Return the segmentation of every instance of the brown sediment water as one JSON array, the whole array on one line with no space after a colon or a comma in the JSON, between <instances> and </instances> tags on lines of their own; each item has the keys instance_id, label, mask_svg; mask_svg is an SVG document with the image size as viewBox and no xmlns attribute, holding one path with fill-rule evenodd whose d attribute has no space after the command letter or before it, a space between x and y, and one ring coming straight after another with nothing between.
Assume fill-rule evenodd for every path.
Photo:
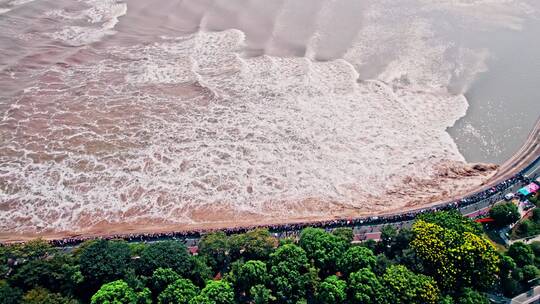
<instances>
[{"instance_id":1,"label":"brown sediment water","mask_svg":"<svg viewBox=\"0 0 540 304\"><path fill-rule=\"evenodd\" d=\"M266 225L271 225L325 221L331 219L343 219L361 216L374 216L397 215L415 211L419 209L441 204L443 201L436 201L430 204L423 204L419 206L411 204L403 208L373 213L363 213L358 210L344 208L338 204L332 205L318 206L316 202L306 202L308 207L315 209L326 208L326 210L337 211L333 217L326 214L320 217L313 217L282 219L269 218L255 214L243 214L229 210L199 210L201 219L207 222L203 224L187 225L169 224L161 222L141 221L140 223L120 224L103 223L94 227L90 230L82 232L72 232L68 231L36 234L0 233L0 242L23 242L38 237L49 240L54 240L84 236L85 238L129 235L176 232L201 230L205 231L229 228L246 227L260 227ZM486 182L467 193L450 197L445 197L444 202L451 203L478 192L491 188L499 183L512 177L537 159L540 155L540 118L530 133L525 144L521 148L513 157L498 168L496 173ZM230 220L222 220L226 217Z\"/></svg>"},{"instance_id":2,"label":"brown sediment water","mask_svg":"<svg viewBox=\"0 0 540 304\"><path fill-rule=\"evenodd\" d=\"M89 0L81 1L0 1L0 25L4 30L0 36L0 235L4 239L32 236L56 237L76 234L95 235L137 232L149 232L295 222L391 213L425 206L478 189L518 169L524 162L525 150L498 171L495 165L468 164L447 129L467 113L468 102L463 93L479 72L485 72L489 49L470 48L437 33L433 19L443 12L492 32L502 29L519 32L526 18L537 15L535 5L524 1L441 1L431 4L421 0L399 1L274 1L166 0L158 6L142 0L121 1ZM396 21L409 26L396 28Z\"/></svg>"}]
</instances>

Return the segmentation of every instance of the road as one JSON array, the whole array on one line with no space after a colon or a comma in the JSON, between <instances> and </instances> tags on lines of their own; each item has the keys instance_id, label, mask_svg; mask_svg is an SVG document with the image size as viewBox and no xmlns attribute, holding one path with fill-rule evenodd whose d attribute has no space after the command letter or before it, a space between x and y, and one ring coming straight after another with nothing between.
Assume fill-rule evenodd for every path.
<instances>
[{"instance_id":1,"label":"road","mask_svg":"<svg viewBox=\"0 0 540 304\"><path fill-rule=\"evenodd\" d=\"M487 213L492 206L496 203L504 200L504 195L508 193L515 193L517 190L526 185L526 183L518 183L505 191L487 199L471 205L458 209L462 214L469 217L475 217ZM356 242L370 239L376 240L380 238L380 232L382 227L390 225L396 227L397 229L404 228L411 228L413 221L406 221L404 222L378 225L353 227ZM529 170L527 172L531 178L540 176L540 161L536 161L538 162Z\"/></svg>"},{"instance_id":2,"label":"road","mask_svg":"<svg viewBox=\"0 0 540 304\"><path fill-rule=\"evenodd\" d=\"M540 286L536 286L536 287L526 292L515 297L511 300L510 304L524 304L539 303L540 299Z\"/></svg>"}]
</instances>

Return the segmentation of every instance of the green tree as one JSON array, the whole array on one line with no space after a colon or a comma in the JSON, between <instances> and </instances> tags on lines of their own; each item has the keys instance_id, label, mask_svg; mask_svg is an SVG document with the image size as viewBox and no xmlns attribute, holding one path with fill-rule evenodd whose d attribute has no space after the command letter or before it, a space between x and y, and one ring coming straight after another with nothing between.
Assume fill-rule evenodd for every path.
<instances>
[{"instance_id":1,"label":"green tree","mask_svg":"<svg viewBox=\"0 0 540 304\"><path fill-rule=\"evenodd\" d=\"M12 249L16 258L28 260L42 259L52 255L59 251L53 247L50 243L44 240L40 239L36 239L23 243L24 244L15 245Z\"/></svg>"},{"instance_id":2,"label":"green tree","mask_svg":"<svg viewBox=\"0 0 540 304\"><path fill-rule=\"evenodd\" d=\"M529 245L531 249L536 257L540 257L540 241L534 241L529 244ZM539 208L538 210L540 210Z\"/></svg>"},{"instance_id":3,"label":"green tree","mask_svg":"<svg viewBox=\"0 0 540 304\"><path fill-rule=\"evenodd\" d=\"M241 294L245 293L248 297L249 295L250 288L256 285L266 285L269 279L269 275L267 269L267 265L261 261L252 260L242 264L238 264L237 263L238 267L233 267L233 270L231 274L231 279L236 290Z\"/></svg>"},{"instance_id":4,"label":"green tree","mask_svg":"<svg viewBox=\"0 0 540 304\"><path fill-rule=\"evenodd\" d=\"M504 203L498 204L491 208L489 212L490 217L494 220L496 225L502 227L514 223L520 219L520 215L517 206L511 202Z\"/></svg>"},{"instance_id":5,"label":"green tree","mask_svg":"<svg viewBox=\"0 0 540 304\"><path fill-rule=\"evenodd\" d=\"M512 278L510 278L502 281L501 280L501 285L503 293L506 297L513 297L521 293L521 288L520 283L516 280Z\"/></svg>"},{"instance_id":6,"label":"green tree","mask_svg":"<svg viewBox=\"0 0 540 304\"><path fill-rule=\"evenodd\" d=\"M534 264L538 267L540 267L540 241L534 241L529 244L529 245L535 257L534 260Z\"/></svg>"},{"instance_id":7,"label":"green tree","mask_svg":"<svg viewBox=\"0 0 540 304\"><path fill-rule=\"evenodd\" d=\"M507 255L511 257L520 268L524 266L533 264L535 256L531 248L527 245L521 242L515 242L508 248Z\"/></svg>"},{"instance_id":8,"label":"green tree","mask_svg":"<svg viewBox=\"0 0 540 304\"><path fill-rule=\"evenodd\" d=\"M347 243L351 243L352 242L354 238L354 234L352 229L351 228L347 228L343 227L341 228L337 228L332 231L332 234L337 237L343 240Z\"/></svg>"},{"instance_id":9,"label":"green tree","mask_svg":"<svg viewBox=\"0 0 540 304\"><path fill-rule=\"evenodd\" d=\"M463 292L456 302L456 304L489 304L489 301L486 296L477 291L474 290L469 288L465 288Z\"/></svg>"},{"instance_id":10,"label":"green tree","mask_svg":"<svg viewBox=\"0 0 540 304\"><path fill-rule=\"evenodd\" d=\"M192 299L189 303L190 304L215 304L213 301L206 297L202 295L198 295Z\"/></svg>"},{"instance_id":11,"label":"green tree","mask_svg":"<svg viewBox=\"0 0 540 304\"><path fill-rule=\"evenodd\" d=\"M477 235L481 235L483 231L482 226L471 219L462 215L459 211L455 210L451 210L449 211L444 211L425 213L418 216L416 220L421 220L425 222L435 224L443 228L452 230L460 234L467 232L469 232Z\"/></svg>"},{"instance_id":12,"label":"green tree","mask_svg":"<svg viewBox=\"0 0 540 304\"><path fill-rule=\"evenodd\" d=\"M363 268L373 269L377 263L376 257L371 250L365 247L353 246L348 249L343 255L338 258L338 265L337 269L345 276L347 276L351 273Z\"/></svg>"},{"instance_id":13,"label":"green tree","mask_svg":"<svg viewBox=\"0 0 540 304\"><path fill-rule=\"evenodd\" d=\"M374 240L372 238L361 243L360 246L368 248L374 252L375 252L379 253L380 252L377 252L378 246L378 244L381 242L377 242Z\"/></svg>"},{"instance_id":14,"label":"green tree","mask_svg":"<svg viewBox=\"0 0 540 304\"><path fill-rule=\"evenodd\" d=\"M346 299L346 291L347 285L345 281L339 279L334 275L325 279L320 285L317 294L317 303L324 304L336 304L343 303Z\"/></svg>"},{"instance_id":15,"label":"green tree","mask_svg":"<svg viewBox=\"0 0 540 304\"><path fill-rule=\"evenodd\" d=\"M22 287L27 290L38 287L42 287L54 292L60 292L73 295L78 285L82 282L83 278L78 267L70 256L59 254L55 254L52 258L46 259L40 259L32 260L20 267L11 278L14 285Z\"/></svg>"},{"instance_id":16,"label":"green tree","mask_svg":"<svg viewBox=\"0 0 540 304\"><path fill-rule=\"evenodd\" d=\"M394 263L385 255L383 254L378 254L376 257L376 264L374 268L373 267L373 271L376 275L381 276L383 275L388 267Z\"/></svg>"},{"instance_id":17,"label":"green tree","mask_svg":"<svg viewBox=\"0 0 540 304\"><path fill-rule=\"evenodd\" d=\"M31 290L26 293L23 297L21 303L24 304L76 304L78 303L75 299L65 297L58 293L50 293L47 289L39 287Z\"/></svg>"},{"instance_id":18,"label":"green tree","mask_svg":"<svg viewBox=\"0 0 540 304\"><path fill-rule=\"evenodd\" d=\"M349 245L343 239L328 233L321 229L315 228L306 228L301 233L299 243L300 247L304 249L309 259L313 261L315 266L320 269L323 274L329 274L335 272L337 260L343 253Z\"/></svg>"},{"instance_id":19,"label":"green tree","mask_svg":"<svg viewBox=\"0 0 540 304\"><path fill-rule=\"evenodd\" d=\"M206 258L208 265L216 272L227 268L230 262L229 255L230 250L229 239L224 232L216 232L204 235L201 239L198 246L198 254Z\"/></svg>"},{"instance_id":20,"label":"green tree","mask_svg":"<svg viewBox=\"0 0 540 304\"><path fill-rule=\"evenodd\" d=\"M309 269L309 263L305 251L301 248L293 244L286 244L278 248L271 256L271 267L270 274L271 278L270 282L275 296L278 303L296 303L306 296L306 289L310 281L311 276Z\"/></svg>"},{"instance_id":21,"label":"green tree","mask_svg":"<svg viewBox=\"0 0 540 304\"><path fill-rule=\"evenodd\" d=\"M181 278L176 272L169 268L157 268L154 272L150 280L150 285L152 292L156 295L158 295L170 285Z\"/></svg>"},{"instance_id":22,"label":"green tree","mask_svg":"<svg viewBox=\"0 0 540 304\"><path fill-rule=\"evenodd\" d=\"M532 265L525 265L522 270L523 274L523 282L525 285L528 284L534 280L538 279L538 278L540 275L540 271L536 266Z\"/></svg>"},{"instance_id":23,"label":"green tree","mask_svg":"<svg viewBox=\"0 0 540 304\"><path fill-rule=\"evenodd\" d=\"M388 301L395 304L422 303L428 304L432 303L437 303L440 297L440 293L436 283L432 278L424 275L419 275L412 272L405 267L400 265L394 265L389 267L384 275L382 280L388 294L387 298L392 300Z\"/></svg>"},{"instance_id":24,"label":"green tree","mask_svg":"<svg viewBox=\"0 0 540 304\"><path fill-rule=\"evenodd\" d=\"M131 255L134 257L139 257L142 252L148 245L147 243L142 243L139 242L135 243L130 243L128 244L130 248L131 252Z\"/></svg>"},{"instance_id":25,"label":"green tree","mask_svg":"<svg viewBox=\"0 0 540 304\"><path fill-rule=\"evenodd\" d=\"M16 244L8 246L0 246L0 278L6 278L15 265L49 257L56 254L57 250L51 246L48 242L40 239L35 239L22 244Z\"/></svg>"},{"instance_id":26,"label":"green tree","mask_svg":"<svg viewBox=\"0 0 540 304\"><path fill-rule=\"evenodd\" d=\"M192 262L192 266L191 271L189 276L187 276L194 284L200 287L204 287L207 280L212 278L212 269L206 264L205 257L199 256L192 256L191 258Z\"/></svg>"},{"instance_id":27,"label":"green tree","mask_svg":"<svg viewBox=\"0 0 540 304\"><path fill-rule=\"evenodd\" d=\"M178 279L173 283L168 286L158 297L158 304L188 304L199 292L199 288L193 284L190 280L184 279Z\"/></svg>"},{"instance_id":28,"label":"green tree","mask_svg":"<svg viewBox=\"0 0 540 304\"><path fill-rule=\"evenodd\" d=\"M400 229L391 247L392 249L392 253L394 257L399 256L397 257L402 257L407 249L409 249L410 243L413 239L414 235L411 229L403 228L404 229Z\"/></svg>"},{"instance_id":29,"label":"green tree","mask_svg":"<svg viewBox=\"0 0 540 304\"><path fill-rule=\"evenodd\" d=\"M540 223L540 209L538 208L534 208L532 214L531 219L536 223Z\"/></svg>"},{"instance_id":30,"label":"green tree","mask_svg":"<svg viewBox=\"0 0 540 304\"><path fill-rule=\"evenodd\" d=\"M95 290L104 283L113 281L124 277L129 267L131 259L131 254L130 249L126 242L120 241L114 241L98 240L90 243L81 251L79 259L80 270L91 290Z\"/></svg>"},{"instance_id":31,"label":"green tree","mask_svg":"<svg viewBox=\"0 0 540 304\"><path fill-rule=\"evenodd\" d=\"M222 279L218 281L209 281L204 289L203 288L200 294L203 298L209 299L212 303L217 304L234 304L234 291L230 284Z\"/></svg>"},{"instance_id":32,"label":"green tree","mask_svg":"<svg viewBox=\"0 0 540 304\"><path fill-rule=\"evenodd\" d=\"M417 255L415 250L411 248L409 248L402 250L393 260L396 264L400 264L406 266L406 267L414 272L419 273L424 273L425 271L423 266L422 261Z\"/></svg>"},{"instance_id":33,"label":"green tree","mask_svg":"<svg viewBox=\"0 0 540 304\"><path fill-rule=\"evenodd\" d=\"M127 283L130 287L137 291L141 290L145 288L148 282L149 278L144 276L140 276L136 274L135 270L133 268L129 268L126 273L123 279L123 281ZM150 289L147 290L151 293L152 293Z\"/></svg>"},{"instance_id":34,"label":"green tree","mask_svg":"<svg viewBox=\"0 0 540 304\"><path fill-rule=\"evenodd\" d=\"M6 281L2 280L0 280L0 304L17 304L21 298L22 296L22 291L18 288L10 286Z\"/></svg>"},{"instance_id":35,"label":"green tree","mask_svg":"<svg viewBox=\"0 0 540 304\"><path fill-rule=\"evenodd\" d=\"M268 229L256 229L246 233L234 235L229 238L230 249L231 253L230 254L232 259L236 259L242 257L246 260L257 260L266 261L277 246L279 241L269 233Z\"/></svg>"},{"instance_id":36,"label":"green tree","mask_svg":"<svg viewBox=\"0 0 540 304\"><path fill-rule=\"evenodd\" d=\"M181 276L186 277L190 275L192 264L192 260L185 245L177 241L163 241L150 244L145 248L142 251L139 258L136 263L137 273L144 275L151 275L157 268L170 268Z\"/></svg>"},{"instance_id":37,"label":"green tree","mask_svg":"<svg viewBox=\"0 0 540 304\"><path fill-rule=\"evenodd\" d=\"M386 303L383 297L383 287L379 281L374 273L370 269L364 268L350 274L348 284L349 282L348 292L350 303L367 304L382 304Z\"/></svg>"},{"instance_id":38,"label":"green tree","mask_svg":"<svg viewBox=\"0 0 540 304\"><path fill-rule=\"evenodd\" d=\"M490 288L497 279L498 268L500 260L498 254L492 244L484 238L475 234L469 232L465 232L461 234L453 230L443 228L435 224L429 223L419 220L413 225L414 239L410 244L417 256L422 260L425 271L436 279L447 291L459 290L465 287L473 287L477 289L484 290Z\"/></svg>"},{"instance_id":39,"label":"green tree","mask_svg":"<svg viewBox=\"0 0 540 304\"><path fill-rule=\"evenodd\" d=\"M135 292L127 283L122 280L119 280L104 284L91 298L91 304L130 304L151 303L149 292L145 290L140 293Z\"/></svg>"},{"instance_id":40,"label":"green tree","mask_svg":"<svg viewBox=\"0 0 540 304\"><path fill-rule=\"evenodd\" d=\"M455 303L452 297L448 295L446 296L445 296L440 299L438 304L453 304Z\"/></svg>"},{"instance_id":41,"label":"green tree","mask_svg":"<svg viewBox=\"0 0 540 304\"><path fill-rule=\"evenodd\" d=\"M393 226L384 226L381 230L381 240L377 246L378 252L384 253L387 257L391 259L398 260L402 259L406 252L404 253L409 248L409 244L412 240L413 234L411 230L406 228L400 229L399 231Z\"/></svg>"},{"instance_id":42,"label":"green tree","mask_svg":"<svg viewBox=\"0 0 540 304\"><path fill-rule=\"evenodd\" d=\"M393 246L397 237L398 232L396 228L394 226L390 225L386 225L381 228L381 233L379 247L381 247L381 252L383 252L391 258L394 256L390 253Z\"/></svg>"},{"instance_id":43,"label":"green tree","mask_svg":"<svg viewBox=\"0 0 540 304\"><path fill-rule=\"evenodd\" d=\"M499 277L500 277L502 291L504 295L508 297L512 297L520 293L521 289L518 281L513 278L517 275L515 273L517 269L517 265L512 258L506 255L502 255L501 257Z\"/></svg>"},{"instance_id":44,"label":"green tree","mask_svg":"<svg viewBox=\"0 0 540 304\"><path fill-rule=\"evenodd\" d=\"M149 288L144 288L138 292L137 295L138 299L137 300L137 304L150 304L154 303L152 299L152 294Z\"/></svg>"},{"instance_id":45,"label":"green tree","mask_svg":"<svg viewBox=\"0 0 540 304\"><path fill-rule=\"evenodd\" d=\"M252 302L255 304L267 304L275 300L275 297L272 296L272 293L270 289L261 284L262 285L256 285L250 288L250 292Z\"/></svg>"}]
</instances>

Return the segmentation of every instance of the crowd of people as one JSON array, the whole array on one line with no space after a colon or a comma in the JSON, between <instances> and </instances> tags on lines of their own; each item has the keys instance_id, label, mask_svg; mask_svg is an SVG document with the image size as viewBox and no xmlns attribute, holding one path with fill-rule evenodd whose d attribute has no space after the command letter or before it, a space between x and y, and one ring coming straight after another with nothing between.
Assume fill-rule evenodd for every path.
<instances>
[{"instance_id":1,"label":"crowd of people","mask_svg":"<svg viewBox=\"0 0 540 304\"><path fill-rule=\"evenodd\" d=\"M298 232L307 227L314 227L328 229L343 227L376 226L376 225L402 223L413 220L420 214L427 212L433 212L467 207L488 200L495 202L501 198L504 194L502 192L515 185L526 181L521 173L488 189L466 197L461 200L443 203L427 208L408 212L379 216L363 217L351 219L337 219L325 221L254 226L242 227L234 227L220 230L228 234L243 233L258 228L266 228L279 237L295 236ZM153 233L131 234L127 235L121 234L105 236L100 238L107 239L123 239L129 242L149 242L169 239L188 240L192 243L203 235L217 230L195 230L160 233ZM90 237L73 237L57 240L50 241L54 246L61 247L75 246L92 238Z\"/></svg>"}]
</instances>

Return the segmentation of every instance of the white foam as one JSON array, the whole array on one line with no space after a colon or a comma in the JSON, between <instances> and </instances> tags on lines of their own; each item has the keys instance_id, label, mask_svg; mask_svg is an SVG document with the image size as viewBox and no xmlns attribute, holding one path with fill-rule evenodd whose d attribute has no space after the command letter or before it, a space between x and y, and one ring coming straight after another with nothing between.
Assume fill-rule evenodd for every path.
<instances>
[{"instance_id":1,"label":"white foam","mask_svg":"<svg viewBox=\"0 0 540 304\"><path fill-rule=\"evenodd\" d=\"M58 31L47 35L53 39L62 41L72 46L80 46L100 41L103 38L108 35L113 35L116 33L114 31L104 30L97 30L93 28L84 27L78 26L70 26Z\"/></svg>"},{"instance_id":2,"label":"white foam","mask_svg":"<svg viewBox=\"0 0 540 304\"><path fill-rule=\"evenodd\" d=\"M129 210L144 210L144 216L185 220L189 215L189 206L220 203L241 210L260 213L277 207L271 201L300 200L311 196L360 206L358 198L368 195L383 195L387 188L400 183L405 176L423 176L430 174L430 166L441 160L463 160L445 129L463 111L447 111L442 115L440 109L463 109L467 105L463 97L440 93L415 92L406 88L394 88L381 81L357 82L358 74L346 60L315 62L306 58L281 58L266 56L241 60L235 53L243 44L243 34L235 30L218 33L200 33L183 40L113 50L114 55L127 60L122 64L106 61L97 66L84 67L62 77L66 87L97 86L104 96L88 96L95 102L101 101L103 112L85 114L93 125L115 109L116 99L130 98L131 118L110 117L115 125L134 124L120 128L117 132L101 134L86 128L63 140L65 147L74 152L60 162L41 164L26 163L22 168L5 162L2 169L12 175L24 174L27 178L17 177L25 191L5 194L5 200L43 201L38 216L29 220L33 225L66 228L78 225L84 214L96 214L94 202L99 202L100 217L114 220ZM198 94L190 99L143 90L140 85L163 85L181 82L199 82L211 89L218 98ZM95 141L121 144L133 148L89 151L88 145ZM124 73L130 87L108 82L110 73ZM69 90L55 99L60 102L72 94ZM51 212L61 213L58 221L51 222ZM16 212L29 212L10 210L10 216L17 217ZM406 155L399 152L404 147L409 151ZM15 229L7 222L3 228Z\"/></svg>"},{"instance_id":3,"label":"white foam","mask_svg":"<svg viewBox=\"0 0 540 304\"><path fill-rule=\"evenodd\" d=\"M86 0L85 3L92 7L80 12L68 12L64 10L55 10L47 13L52 16L57 16L69 20L79 20L84 19L91 23L89 26L77 26L79 25L68 26L58 31L48 34L51 38L62 41L73 46L81 46L99 41L105 37L116 34L115 27L118 23L120 17L127 14L127 4L112 0Z\"/></svg>"},{"instance_id":4,"label":"white foam","mask_svg":"<svg viewBox=\"0 0 540 304\"><path fill-rule=\"evenodd\" d=\"M9 5L14 6L18 6L33 2L36 0L13 0L9 2Z\"/></svg>"},{"instance_id":5,"label":"white foam","mask_svg":"<svg viewBox=\"0 0 540 304\"><path fill-rule=\"evenodd\" d=\"M328 211L283 207L283 200L294 204L309 198L340 203L364 210L380 208L371 204L373 197L384 199L387 192L402 188L404 180L427 180L428 186L417 191L438 190L437 166L444 161L465 161L446 129L466 113L468 105L464 96L447 91L456 77L468 82L485 68L486 51L466 49L437 39L428 21L406 11L383 10L377 3L364 16L367 24L359 30L344 58L321 62L314 60L323 40L315 33L310 39L309 58L267 56L242 58L246 37L243 31L202 32L180 37L166 37L155 43L140 42L128 47L120 46L93 50L101 60L65 67L54 66L39 78L38 87L22 92L7 108L0 124L4 145L0 147L0 202L17 208L0 208L0 231L85 228L106 220L113 222L134 221L141 218L180 223L193 222L192 211L203 206L229 207L233 210L275 217L321 215ZM124 9L101 8L95 0L92 8L72 17L89 21L89 27L73 25L59 31L56 39L79 45L99 40L103 32L111 31ZM396 29L394 20L404 20L407 25ZM104 6L111 7L112 2L104 1Z\"/></svg>"}]
</instances>

